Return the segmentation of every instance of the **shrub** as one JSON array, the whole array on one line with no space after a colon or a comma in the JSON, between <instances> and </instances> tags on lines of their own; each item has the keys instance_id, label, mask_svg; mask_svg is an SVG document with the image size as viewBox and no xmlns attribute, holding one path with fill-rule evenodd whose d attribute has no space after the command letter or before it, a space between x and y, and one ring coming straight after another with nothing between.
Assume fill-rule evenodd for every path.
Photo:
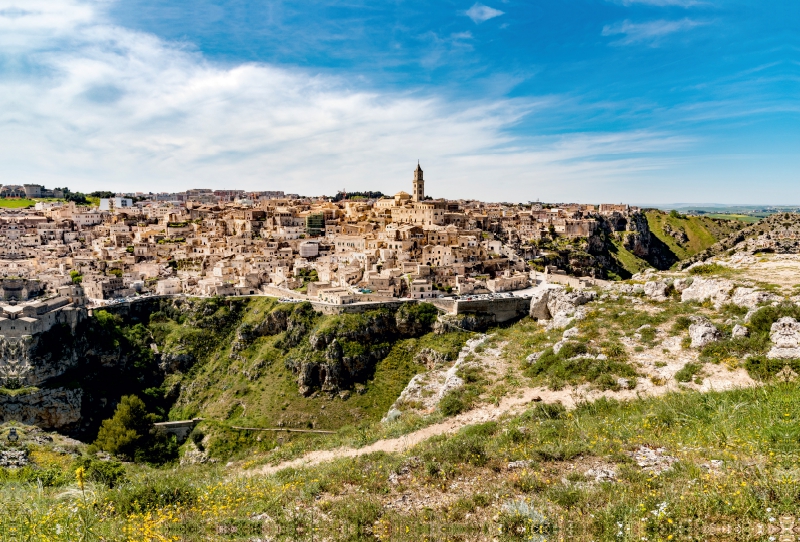
<instances>
[{"instance_id":1,"label":"shrub","mask_svg":"<svg viewBox=\"0 0 800 542\"><path fill-rule=\"evenodd\" d=\"M689 362L684 365L684 367L675 373L674 378L679 382L690 382L701 369L701 365Z\"/></svg>"},{"instance_id":2,"label":"shrub","mask_svg":"<svg viewBox=\"0 0 800 542\"><path fill-rule=\"evenodd\" d=\"M691 324L691 319L686 316L679 316L675 321L672 326L671 331L675 334L688 330Z\"/></svg>"},{"instance_id":3,"label":"shrub","mask_svg":"<svg viewBox=\"0 0 800 542\"><path fill-rule=\"evenodd\" d=\"M190 482L185 473L171 473L163 471L159 471L150 475L121 485L113 490L106 493L106 498L118 513L125 515L138 512L146 512L173 505L180 505L190 506L197 501L197 490Z\"/></svg>"},{"instance_id":4,"label":"shrub","mask_svg":"<svg viewBox=\"0 0 800 542\"><path fill-rule=\"evenodd\" d=\"M459 414L468 409L468 405L462 400L462 392L459 390L452 390L443 396L439 403L439 410L446 416L451 416Z\"/></svg>"},{"instance_id":5,"label":"shrub","mask_svg":"<svg viewBox=\"0 0 800 542\"><path fill-rule=\"evenodd\" d=\"M698 265L689 270L689 275L699 275L703 276L707 275L720 274L726 271L725 267L715 263L705 264Z\"/></svg>"},{"instance_id":6,"label":"shrub","mask_svg":"<svg viewBox=\"0 0 800 542\"><path fill-rule=\"evenodd\" d=\"M86 457L76 460L76 467L83 467L86 478L92 481L103 485L109 488L113 488L125 481L126 475L124 466L118 461L102 461L95 458Z\"/></svg>"}]
</instances>

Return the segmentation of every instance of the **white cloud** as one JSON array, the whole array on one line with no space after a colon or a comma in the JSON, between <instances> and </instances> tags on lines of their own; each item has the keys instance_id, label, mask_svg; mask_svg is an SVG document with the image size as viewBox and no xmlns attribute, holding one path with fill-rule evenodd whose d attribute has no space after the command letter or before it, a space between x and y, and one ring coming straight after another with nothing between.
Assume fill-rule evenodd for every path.
<instances>
[{"instance_id":1,"label":"white cloud","mask_svg":"<svg viewBox=\"0 0 800 542\"><path fill-rule=\"evenodd\" d=\"M421 158L432 195L494 199L619 199L624 195L609 190L620 178L663 165L649 154L683 147L686 141L651 133L572 135L523 140L508 131L522 119L545 108L559 107L559 99L531 100L455 101L431 94L378 92L354 87L350 80L256 63L228 67L209 63L203 56L144 33L113 26L103 17L102 4L60 0L36 3L34 15L9 14L8 8L22 9L22 3L0 2L0 45L0 56L0 180L2 184L35 182L78 189L169 191L194 187L272 189L309 194L333 193L339 189L378 189L390 192L406 188L417 159Z\"/></svg>"},{"instance_id":2,"label":"white cloud","mask_svg":"<svg viewBox=\"0 0 800 542\"><path fill-rule=\"evenodd\" d=\"M464 13L477 24L479 24L493 18L503 15L505 12L477 3Z\"/></svg>"},{"instance_id":3,"label":"white cloud","mask_svg":"<svg viewBox=\"0 0 800 542\"><path fill-rule=\"evenodd\" d=\"M656 45L665 37L671 34L688 30L705 23L686 18L679 20L659 20L642 23L634 23L628 20L623 21L612 25L606 25L602 31L602 36L608 36L623 35L624 37L611 43L615 45L624 45L647 42L651 45Z\"/></svg>"}]
</instances>

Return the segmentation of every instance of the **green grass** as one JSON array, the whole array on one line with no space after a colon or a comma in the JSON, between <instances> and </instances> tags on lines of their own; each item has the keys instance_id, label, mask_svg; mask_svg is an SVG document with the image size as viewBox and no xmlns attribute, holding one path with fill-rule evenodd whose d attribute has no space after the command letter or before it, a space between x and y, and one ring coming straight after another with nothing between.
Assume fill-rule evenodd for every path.
<instances>
[{"instance_id":1,"label":"green grass","mask_svg":"<svg viewBox=\"0 0 800 542\"><path fill-rule=\"evenodd\" d=\"M714 218L728 220L736 220L750 224L755 223L761 220L763 216L746 215L744 214L713 213L702 215L709 218Z\"/></svg>"},{"instance_id":2,"label":"green grass","mask_svg":"<svg viewBox=\"0 0 800 542\"><path fill-rule=\"evenodd\" d=\"M89 483L84 494L69 483L69 476L55 476L39 488L28 470L25 479L0 468L0 503L5 507L0 526L12 525L15 536L30 540L75 541L86 526L105 540L147 539L142 533L173 534L191 532L193 540L246 540L268 531L275 540L419 540L434 529L459 529L460 540L480 539L487 531L499 540L531 540L511 531L529 525L550 533L569 533L569 540L707 540L710 530L745 524L769 525L773 519L793 512L800 494L792 476L793 458L799 454L800 388L792 384L773 384L762 387L722 392L684 392L626 402L602 399L568 411L556 404L536 404L521 415L461 428L457 433L435 436L402 453L377 452L299 469L288 468L268 476L242 477L218 464L158 469L126 464L123 473L113 472L116 484ZM674 461L659 475L643 470L629 455L642 446L660 449ZM599 464L617 474L612 482L595 482L586 472ZM508 469L508 463L524 460L525 468ZM719 465L710 471L706 466L713 460Z\"/></svg>"},{"instance_id":3,"label":"green grass","mask_svg":"<svg viewBox=\"0 0 800 542\"><path fill-rule=\"evenodd\" d=\"M642 271L648 268L652 267L647 261L638 257L626 249L620 241L616 240L612 240L612 245L609 250L612 257L618 262L619 266L625 270L628 274L628 276L622 278L628 278L632 275Z\"/></svg>"},{"instance_id":4,"label":"green grass","mask_svg":"<svg viewBox=\"0 0 800 542\"><path fill-rule=\"evenodd\" d=\"M22 198L0 198L0 208L22 208L34 206L37 200Z\"/></svg>"}]
</instances>

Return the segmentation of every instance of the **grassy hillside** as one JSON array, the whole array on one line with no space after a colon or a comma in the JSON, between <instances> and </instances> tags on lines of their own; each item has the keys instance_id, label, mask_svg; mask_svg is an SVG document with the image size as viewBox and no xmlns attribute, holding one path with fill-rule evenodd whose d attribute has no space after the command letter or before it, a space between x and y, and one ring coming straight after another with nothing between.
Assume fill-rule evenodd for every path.
<instances>
[{"instance_id":1,"label":"grassy hillside","mask_svg":"<svg viewBox=\"0 0 800 542\"><path fill-rule=\"evenodd\" d=\"M5 505L0 526L25 540L67 541L85 539L89 529L102 540L178 540L189 531L196 540L250 540L265 533L275 540L421 540L434 529L458 528L459 540L547 540L530 533L554 535L569 533L568 540L767 540L767 536L709 538L708 533L734 525L764 526L795 510L798 494L792 459L798 455L797 422L800 415L800 392L795 384L780 384L738 391L672 394L664 397L624 402L605 400L583 404L570 413L558 404L536 404L521 415L495 422L466 426L456 434L437 436L402 453L376 453L302 469L286 469L273 475L241 478L216 465L184 467L172 470L72 459L38 444L30 444L31 456L47 467L47 476L33 469L0 469L0 501ZM88 465L86 493L69 484L77 465ZM652 453L651 467L638 466L636 454Z\"/></svg>"},{"instance_id":2,"label":"grassy hillside","mask_svg":"<svg viewBox=\"0 0 800 542\"><path fill-rule=\"evenodd\" d=\"M678 259L684 259L708 248L720 239L725 237L744 226L741 222L733 220L724 220L702 216L683 215L676 213L666 213L656 210L646 211L646 216L651 233L672 251ZM674 236L666 232L665 225L669 226L673 232L683 232L686 236L685 240L679 242Z\"/></svg>"},{"instance_id":3,"label":"grassy hillside","mask_svg":"<svg viewBox=\"0 0 800 542\"><path fill-rule=\"evenodd\" d=\"M135 353L131 365L153 366L158 363L168 374L161 385L138 392L151 408L161 407L171 420L201 417L207 420L206 425L222 432L229 426L337 429L381 420L412 376L426 368L414 358L422 349L431 349L453 360L471 334L467 332L432 333L436 310L429 304L408 306L396 312L381 310L334 316L317 314L309 304L282 304L271 298L221 299L154 301L150 306L130 315L113 315L100 310L95 317L114 330L108 339ZM298 377L304 372L310 375L303 390ZM337 379L322 379L325 374L333 374Z\"/></svg>"},{"instance_id":4,"label":"grassy hillside","mask_svg":"<svg viewBox=\"0 0 800 542\"><path fill-rule=\"evenodd\" d=\"M649 262L637 256L626 249L620 241L613 239L608 247L609 255L615 262L619 269L620 273L614 273L611 271L607 271L610 279L627 279L632 275L644 270L652 266Z\"/></svg>"}]
</instances>

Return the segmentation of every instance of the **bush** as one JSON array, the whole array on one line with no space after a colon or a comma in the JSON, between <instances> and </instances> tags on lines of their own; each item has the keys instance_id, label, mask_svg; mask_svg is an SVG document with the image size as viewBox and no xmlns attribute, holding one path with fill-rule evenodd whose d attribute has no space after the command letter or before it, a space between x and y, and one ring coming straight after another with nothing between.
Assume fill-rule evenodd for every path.
<instances>
[{"instance_id":1,"label":"bush","mask_svg":"<svg viewBox=\"0 0 800 542\"><path fill-rule=\"evenodd\" d=\"M188 480L185 473L171 473L160 471L149 476L123 484L106 494L106 498L114 507L117 513L125 515L151 511L168 506L180 504L190 506L197 501L197 490Z\"/></svg>"},{"instance_id":2,"label":"bush","mask_svg":"<svg viewBox=\"0 0 800 542\"><path fill-rule=\"evenodd\" d=\"M685 364L683 368L676 372L674 376L678 382L689 382L699 373L702 368L700 364L690 362Z\"/></svg>"},{"instance_id":3,"label":"bush","mask_svg":"<svg viewBox=\"0 0 800 542\"><path fill-rule=\"evenodd\" d=\"M84 457L76 460L76 467L80 467L84 468L86 478L92 481L103 485L109 488L113 488L124 482L126 478L125 469L123 465L118 461L102 461L95 458Z\"/></svg>"},{"instance_id":4,"label":"bush","mask_svg":"<svg viewBox=\"0 0 800 542\"><path fill-rule=\"evenodd\" d=\"M690 318L686 316L679 316L675 321L671 329L674 334L677 334L688 329L692 323Z\"/></svg>"},{"instance_id":5,"label":"bush","mask_svg":"<svg viewBox=\"0 0 800 542\"><path fill-rule=\"evenodd\" d=\"M468 405L463 400L461 390L452 390L443 396L439 403L439 410L446 416L451 416L459 414L468 409Z\"/></svg>"},{"instance_id":6,"label":"bush","mask_svg":"<svg viewBox=\"0 0 800 542\"><path fill-rule=\"evenodd\" d=\"M725 267L715 263L705 264L698 265L689 270L689 275L699 275L703 276L707 275L720 274L726 271Z\"/></svg>"}]
</instances>

